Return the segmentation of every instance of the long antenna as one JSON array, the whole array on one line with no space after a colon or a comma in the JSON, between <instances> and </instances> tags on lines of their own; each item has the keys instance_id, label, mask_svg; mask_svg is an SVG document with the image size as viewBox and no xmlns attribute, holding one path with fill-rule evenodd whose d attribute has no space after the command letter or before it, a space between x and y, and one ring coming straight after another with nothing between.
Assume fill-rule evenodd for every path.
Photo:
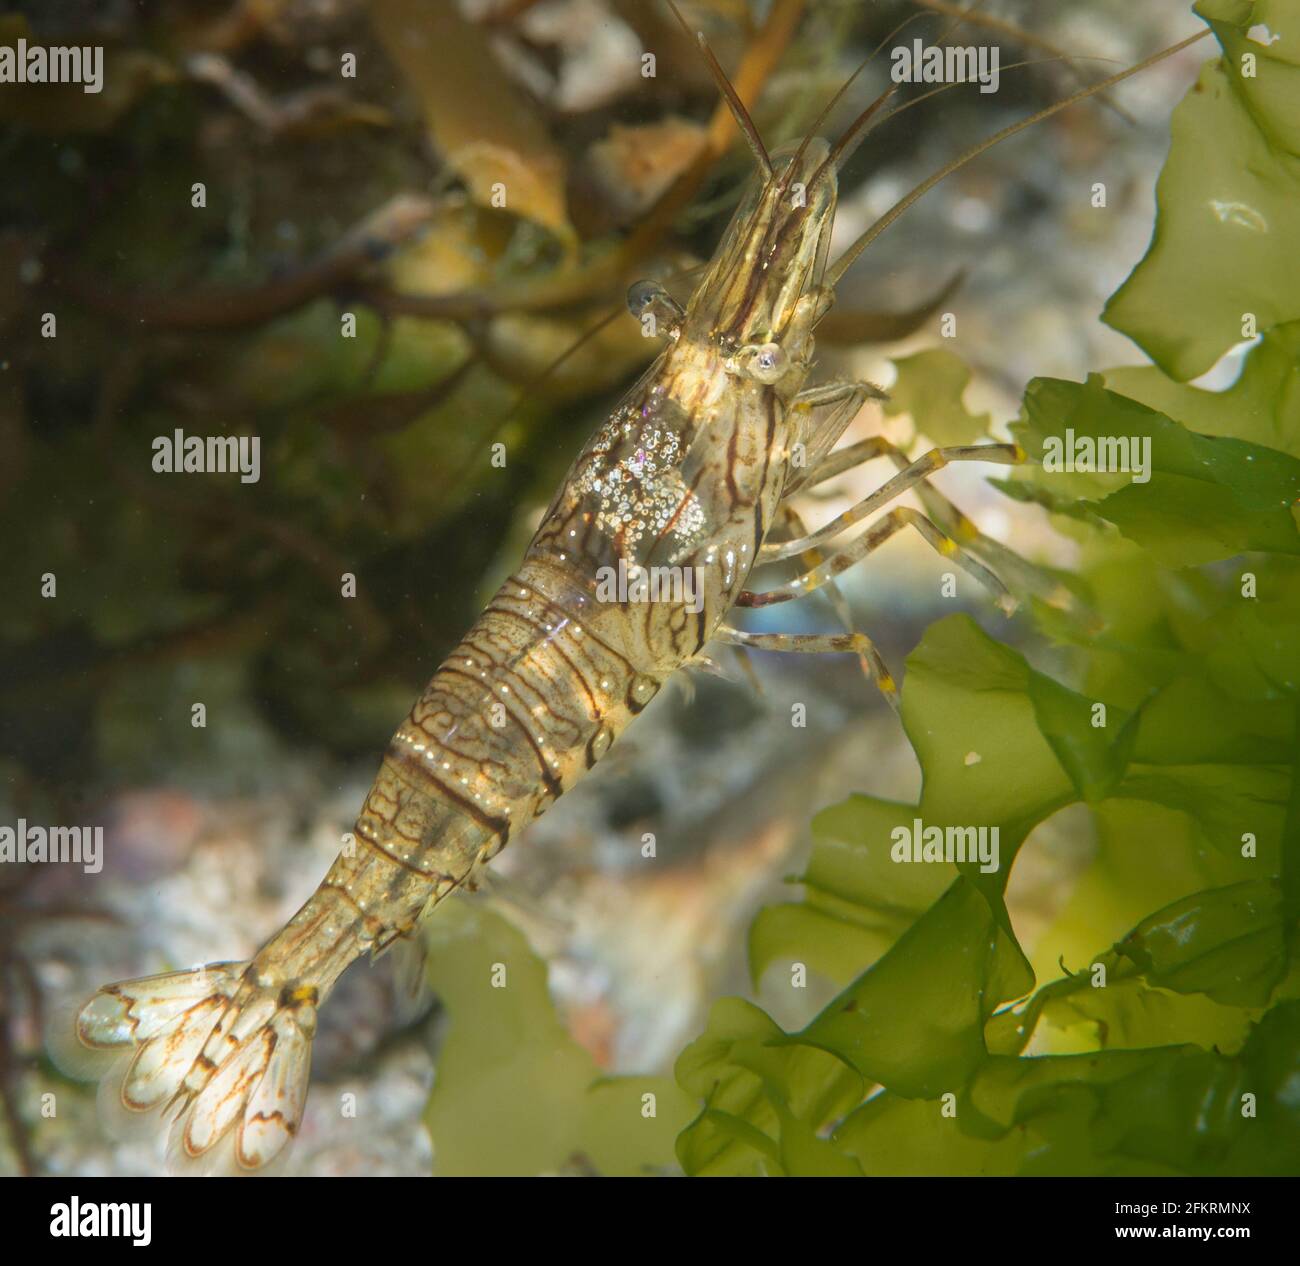
<instances>
[{"instance_id":1,"label":"long antenna","mask_svg":"<svg viewBox=\"0 0 1300 1266\"><path fill-rule=\"evenodd\" d=\"M1113 63L1114 59L1066 54L1023 60L999 67L1002 74L1025 68L1063 62L1073 65L1085 61L1097 61ZM888 112L881 121L881 126L896 116L934 97L951 90L965 86L964 81L951 81L930 89L904 102Z\"/></svg>"},{"instance_id":2,"label":"long antenna","mask_svg":"<svg viewBox=\"0 0 1300 1266\"><path fill-rule=\"evenodd\" d=\"M1067 62L1111 59L1081 57L1067 52L1050 41L1009 21L987 14L977 14L967 10L967 20L1005 36L1031 49L1037 49ZM960 11L957 5L947 0L914 0L932 13L956 16ZM1128 124L1134 125L1136 121L1128 112L1110 98L1106 96L1102 101ZM1088 78L1076 72L1076 77L1085 84Z\"/></svg>"},{"instance_id":3,"label":"long antenna","mask_svg":"<svg viewBox=\"0 0 1300 1266\"><path fill-rule=\"evenodd\" d=\"M1074 93L1020 121L1005 127L976 145L913 188L875 221L844 253L827 272L827 284L833 287L867 247L921 197L948 176L997 144L1078 102L1105 91L1192 45L1210 33L1207 29L1155 54L1120 72Z\"/></svg>"}]
</instances>

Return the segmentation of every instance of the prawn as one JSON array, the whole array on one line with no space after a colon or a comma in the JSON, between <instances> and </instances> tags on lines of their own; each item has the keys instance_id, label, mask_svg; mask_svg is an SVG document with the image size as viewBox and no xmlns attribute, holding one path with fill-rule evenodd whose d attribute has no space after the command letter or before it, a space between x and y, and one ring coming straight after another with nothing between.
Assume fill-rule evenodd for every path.
<instances>
[{"instance_id":1,"label":"prawn","mask_svg":"<svg viewBox=\"0 0 1300 1266\"><path fill-rule=\"evenodd\" d=\"M73 1024L76 1045L115 1060L113 1091L128 1113L158 1112L168 1130L172 1167L252 1173L283 1159L302 1118L317 1012L350 962L390 948L592 769L677 670L699 659L710 641L781 652L857 654L891 702L897 688L867 634L753 633L727 622L734 609L776 604L825 588L897 532L910 527L1013 605L1002 583L972 555L980 543L974 527L924 481L953 461L1018 462L1025 456L1013 443L938 449L914 462L879 438L833 451L852 418L878 389L854 380L811 384L816 328L833 304L836 285L860 252L938 181L994 144L1182 49L1189 39L1004 128L907 193L831 265L828 258L842 164L884 111L894 89L884 91L833 145L814 135L771 155L701 36L701 47L759 166L759 178L740 205L687 305L681 307L657 283L637 283L628 294L631 312L666 339L662 352L582 449L547 510L521 562L438 670L396 731L342 852L304 906L250 960L108 984L80 1009ZM789 507L791 495L883 454L900 469L881 489L809 535ZM895 507L847 545L841 534L913 487L932 514ZM793 558L802 574L770 589L750 588L755 570ZM777 523L798 533L775 543L768 538Z\"/></svg>"}]
</instances>

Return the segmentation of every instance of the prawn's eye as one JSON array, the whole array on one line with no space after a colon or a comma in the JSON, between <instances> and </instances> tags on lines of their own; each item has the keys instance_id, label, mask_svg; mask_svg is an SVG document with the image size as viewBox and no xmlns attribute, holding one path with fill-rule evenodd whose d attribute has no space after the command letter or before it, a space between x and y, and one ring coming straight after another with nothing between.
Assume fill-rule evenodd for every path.
<instances>
[{"instance_id":1,"label":"prawn's eye","mask_svg":"<svg viewBox=\"0 0 1300 1266\"><path fill-rule=\"evenodd\" d=\"M638 280L628 289L626 301L629 312L635 317L640 317L655 301L662 288L655 283L648 280Z\"/></svg>"},{"instance_id":2,"label":"prawn's eye","mask_svg":"<svg viewBox=\"0 0 1300 1266\"><path fill-rule=\"evenodd\" d=\"M749 375L756 380L765 384L773 384L785 375L789 366L789 360L784 350L779 344L773 342L751 347L747 368Z\"/></svg>"},{"instance_id":3,"label":"prawn's eye","mask_svg":"<svg viewBox=\"0 0 1300 1266\"><path fill-rule=\"evenodd\" d=\"M683 309L661 285L651 280L639 280L628 289L626 301L628 309L632 316L643 322L648 314L658 326L665 326L665 332L670 332L681 320L684 314Z\"/></svg>"}]
</instances>

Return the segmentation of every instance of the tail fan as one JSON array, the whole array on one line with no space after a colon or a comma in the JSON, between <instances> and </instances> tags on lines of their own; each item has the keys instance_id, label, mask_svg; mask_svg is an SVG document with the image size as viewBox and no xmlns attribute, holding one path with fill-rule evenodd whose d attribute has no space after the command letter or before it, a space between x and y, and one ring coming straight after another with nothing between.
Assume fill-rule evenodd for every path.
<instances>
[{"instance_id":1,"label":"tail fan","mask_svg":"<svg viewBox=\"0 0 1300 1266\"><path fill-rule=\"evenodd\" d=\"M51 1040L52 1054L71 1074L101 1078L101 1103L111 1126L147 1122L169 1129L167 1164L174 1173L262 1173L284 1158L300 1123L309 1077L311 1044L316 1022L316 990L307 984L288 988L258 975L248 963L234 962L126 981L104 987L79 1010L69 1029Z\"/></svg>"}]
</instances>

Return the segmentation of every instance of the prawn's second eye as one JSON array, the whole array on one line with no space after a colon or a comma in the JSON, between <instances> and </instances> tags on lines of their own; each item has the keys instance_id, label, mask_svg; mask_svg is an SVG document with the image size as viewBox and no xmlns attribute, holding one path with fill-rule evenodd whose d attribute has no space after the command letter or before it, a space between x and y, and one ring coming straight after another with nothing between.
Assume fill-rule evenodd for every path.
<instances>
[{"instance_id":1,"label":"prawn's second eye","mask_svg":"<svg viewBox=\"0 0 1300 1266\"><path fill-rule=\"evenodd\" d=\"M765 384L773 384L783 377L789 368L789 359L784 350L779 344L773 342L749 347L746 369L750 377Z\"/></svg>"},{"instance_id":2,"label":"prawn's second eye","mask_svg":"<svg viewBox=\"0 0 1300 1266\"><path fill-rule=\"evenodd\" d=\"M649 280L639 280L628 289L626 301L629 312L640 321L649 315L657 325L665 327L665 332L669 331L680 322L684 314L683 309L660 284Z\"/></svg>"}]
</instances>

